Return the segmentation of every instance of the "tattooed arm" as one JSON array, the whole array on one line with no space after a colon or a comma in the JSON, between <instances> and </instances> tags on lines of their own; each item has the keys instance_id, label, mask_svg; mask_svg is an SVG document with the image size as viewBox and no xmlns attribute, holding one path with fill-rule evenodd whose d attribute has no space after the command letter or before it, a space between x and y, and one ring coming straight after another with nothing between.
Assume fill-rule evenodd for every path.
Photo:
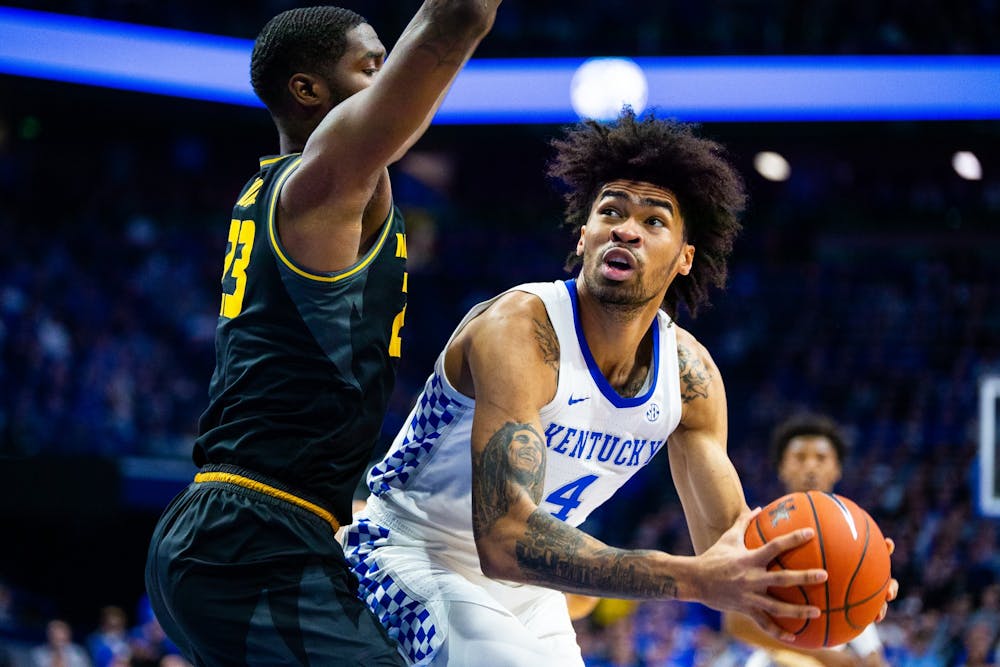
<instances>
[{"instance_id":1,"label":"tattooed arm","mask_svg":"<svg viewBox=\"0 0 1000 667\"><path fill-rule=\"evenodd\" d=\"M596 596L696 600L718 609L762 610L801 619L811 612L809 607L788 605L766 595L767 586L813 583L822 575L813 572L767 572L765 565L782 551L802 544L809 537L799 533L784 537L752 552L742 546L742 529L749 521L749 514L728 534L729 540L698 557L677 556L658 551L618 549L560 521L538 507L543 495L546 452L539 412L555 395L558 375L558 343L541 302L534 296L516 293L504 297L467 325L447 350L446 371L455 386L477 400L472 430L472 520L482 570L490 577L545 586L567 592Z\"/></svg>"},{"instance_id":2,"label":"tattooed arm","mask_svg":"<svg viewBox=\"0 0 1000 667\"><path fill-rule=\"evenodd\" d=\"M688 332L678 327L678 353L682 415L680 424L667 441L672 477L682 503L695 551L700 554L717 541L723 533L732 526L741 513L748 511L740 480L727 454L727 403L722 378L708 351Z\"/></svg>"},{"instance_id":3,"label":"tattooed arm","mask_svg":"<svg viewBox=\"0 0 1000 667\"><path fill-rule=\"evenodd\" d=\"M574 593L597 596L677 598L676 572L667 572L658 566L662 562L677 561L679 571L686 559L656 552L638 552L616 549L552 517L538 506L542 499L546 454L538 411L556 395L559 366L559 344L542 302L532 294L514 293L504 297L467 325L450 347L446 359L447 374L458 389L476 399L472 438L472 521L481 564L486 575L505 580L536 583Z\"/></svg>"}]
</instances>

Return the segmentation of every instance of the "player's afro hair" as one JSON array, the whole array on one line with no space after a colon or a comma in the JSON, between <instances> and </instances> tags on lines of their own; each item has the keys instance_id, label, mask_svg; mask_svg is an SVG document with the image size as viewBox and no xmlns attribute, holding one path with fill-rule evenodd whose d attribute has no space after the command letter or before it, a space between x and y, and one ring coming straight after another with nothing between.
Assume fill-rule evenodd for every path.
<instances>
[{"instance_id":1,"label":"player's afro hair","mask_svg":"<svg viewBox=\"0 0 1000 667\"><path fill-rule=\"evenodd\" d=\"M576 234L587 221L593 203L605 183L620 179L646 182L671 191L677 197L684 226L685 240L697 248L691 274L677 276L664 296L663 308L674 317L681 302L694 318L700 307L707 304L710 286L724 287L727 275L727 263L735 238L741 229L739 217L745 206L746 196L741 177L724 156L724 149L719 143L694 135L695 126L656 118L651 112L640 118L627 106L614 123L604 123L588 120L571 127L563 138L551 142L557 153L548 166L548 175L565 185L566 223ZM566 269L572 269L581 261L574 253L567 260Z\"/></svg>"}]
</instances>

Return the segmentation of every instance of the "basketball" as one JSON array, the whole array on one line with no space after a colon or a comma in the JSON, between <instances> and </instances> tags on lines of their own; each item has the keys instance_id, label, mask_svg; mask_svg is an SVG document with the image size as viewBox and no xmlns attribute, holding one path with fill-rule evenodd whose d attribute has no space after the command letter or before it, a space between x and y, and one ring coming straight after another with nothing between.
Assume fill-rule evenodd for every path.
<instances>
[{"instance_id":1,"label":"basketball","mask_svg":"<svg viewBox=\"0 0 1000 667\"><path fill-rule=\"evenodd\" d=\"M744 537L747 548L755 548L796 529L813 528L816 536L805 544L783 554L769 565L769 570L822 568L828 571L828 579L823 583L794 587L771 587L769 594L790 603L814 605L822 611L821 616L811 619L773 618L778 625L796 636L794 646L804 648L828 647L846 643L861 633L879 615L891 579L889 551L880 529L869 514L852 501L842 496L816 491L790 493L770 503L751 521Z\"/></svg>"}]
</instances>

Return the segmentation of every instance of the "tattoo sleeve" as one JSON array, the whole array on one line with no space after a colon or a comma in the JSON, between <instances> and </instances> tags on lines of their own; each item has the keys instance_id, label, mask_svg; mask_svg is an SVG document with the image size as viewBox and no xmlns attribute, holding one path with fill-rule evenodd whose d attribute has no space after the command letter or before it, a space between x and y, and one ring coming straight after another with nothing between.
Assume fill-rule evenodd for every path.
<instances>
[{"instance_id":1,"label":"tattoo sleeve","mask_svg":"<svg viewBox=\"0 0 1000 667\"><path fill-rule=\"evenodd\" d=\"M712 373L702 360L695 356L687 346L678 343L677 348L678 352L679 372L681 383L681 395L683 403L687 403L697 398L707 398L709 385L712 379Z\"/></svg>"},{"instance_id":2,"label":"tattoo sleeve","mask_svg":"<svg viewBox=\"0 0 1000 667\"><path fill-rule=\"evenodd\" d=\"M509 512L517 496L526 491L535 504L541 502L545 467L545 447L543 439L532 424L507 422L490 438L482 452L473 457L474 474L473 479L473 530L477 538L488 533L495 523Z\"/></svg>"},{"instance_id":3,"label":"tattoo sleeve","mask_svg":"<svg viewBox=\"0 0 1000 667\"><path fill-rule=\"evenodd\" d=\"M538 319L533 320L534 337L542 354L544 363L558 373L559 367L559 358L560 350L558 340L550 321L542 321Z\"/></svg>"},{"instance_id":4,"label":"tattoo sleeve","mask_svg":"<svg viewBox=\"0 0 1000 667\"><path fill-rule=\"evenodd\" d=\"M649 598L666 599L677 598L676 579L654 572L647 555L653 552L638 550L626 550L609 547L583 532L565 524L538 508L529 517L524 535L516 544L517 563L529 582L577 593L625 598Z\"/></svg>"}]
</instances>

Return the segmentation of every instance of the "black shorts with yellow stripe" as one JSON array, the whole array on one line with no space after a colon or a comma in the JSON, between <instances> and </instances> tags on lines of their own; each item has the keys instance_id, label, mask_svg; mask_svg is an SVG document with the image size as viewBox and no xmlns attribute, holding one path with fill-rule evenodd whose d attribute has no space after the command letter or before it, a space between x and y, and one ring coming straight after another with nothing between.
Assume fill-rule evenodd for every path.
<instances>
[{"instance_id":1,"label":"black shorts with yellow stripe","mask_svg":"<svg viewBox=\"0 0 1000 667\"><path fill-rule=\"evenodd\" d=\"M348 568L342 550L334 535L337 525L330 513L266 478L232 466L205 466L191 485L171 502L153 533L146 569L146 587L154 612L167 634L195 665L404 665L396 646L366 605L356 597L357 581Z\"/></svg>"}]
</instances>

